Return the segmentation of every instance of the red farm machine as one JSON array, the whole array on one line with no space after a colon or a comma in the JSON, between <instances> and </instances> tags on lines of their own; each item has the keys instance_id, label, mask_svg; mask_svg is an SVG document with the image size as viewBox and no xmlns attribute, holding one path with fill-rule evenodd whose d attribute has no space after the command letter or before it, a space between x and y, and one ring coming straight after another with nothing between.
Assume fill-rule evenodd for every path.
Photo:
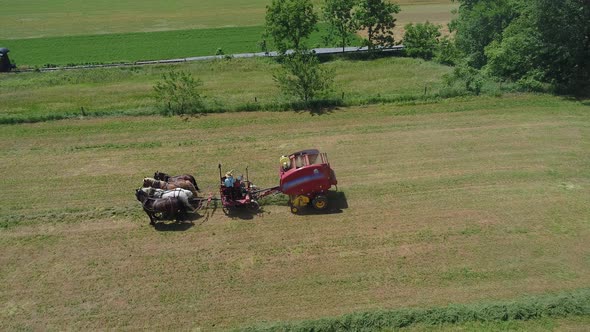
<instances>
[{"instance_id":1,"label":"red farm machine","mask_svg":"<svg viewBox=\"0 0 590 332\"><path fill-rule=\"evenodd\" d=\"M243 207L254 209L258 209L258 200L266 196L278 193L282 193L289 196L289 204L291 212L297 214L304 206L310 206L317 210L325 210L328 206L328 190L333 186L337 186L337 180L334 172L331 168L326 153L321 153L316 148L297 152L281 157L279 170L280 182L279 186L265 189L259 189L248 180L248 175L245 180L240 177L234 180L230 171L223 177L219 165L220 179L220 194L223 208L226 212L232 208Z\"/></svg>"}]
</instances>

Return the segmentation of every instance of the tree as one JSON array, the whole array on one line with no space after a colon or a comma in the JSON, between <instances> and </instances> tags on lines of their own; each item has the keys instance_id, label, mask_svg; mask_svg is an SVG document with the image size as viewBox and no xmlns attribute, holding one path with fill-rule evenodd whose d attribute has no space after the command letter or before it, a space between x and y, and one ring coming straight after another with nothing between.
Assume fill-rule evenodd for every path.
<instances>
[{"instance_id":1,"label":"tree","mask_svg":"<svg viewBox=\"0 0 590 332\"><path fill-rule=\"evenodd\" d=\"M205 108L202 97L197 89L203 84L200 80L194 79L191 73L180 71L181 72L171 71L167 74L162 74L163 81L157 82L154 88L156 101L160 103L163 115L171 115L192 114L202 112Z\"/></svg>"},{"instance_id":2,"label":"tree","mask_svg":"<svg viewBox=\"0 0 590 332\"><path fill-rule=\"evenodd\" d=\"M386 47L394 44L393 30L396 20L392 15L400 12L400 5L383 0L360 0L354 10L354 16L360 30L367 30L367 37L366 44L371 52L378 46Z\"/></svg>"},{"instance_id":3,"label":"tree","mask_svg":"<svg viewBox=\"0 0 590 332\"><path fill-rule=\"evenodd\" d=\"M447 36L444 36L439 40L439 44L436 52L435 59L439 63L447 65L453 65L457 64L460 60L462 56L461 52L459 50L456 45L455 40Z\"/></svg>"},{"instance_id":4,"label":"tree","mask_svg":"<svg viewBox=\"0 0 590 332\"><path fill-rule=\"evenodd\" d=\"M531 18L533 26L538 33L539 39L542 46L537 52L539 60L535 68L544 70L546 81L554 85L557 90L569 93L583 93L590 96L590 0L536 0L531 3Z\"/></svg>"},{"instance_id":5,"label":"tree","mask_svg":"<svg viewBox=\"0 0 590 332\"><path fill-rule=\"evenodd\" d=\"M284 55L281 69L273 75L274 80L278 83L282 91L287 95L293 96L298 98L306 103L312 100L318 96L329 91L333 83L333 73L325 68L321 67L316 55L307 51L299 51L292 54Z\"/></svg>"},{"instance_id":6,"label":"tree","mask_svg":"<svg viewBox=\"0 0 590 332\"><path fill-rule=\"evenodd\" d=\"M590 3L586 0L534 0L520 7L518 18L512 21L508 27L503 30L501 36L489 44L485 49L485 54L487 62L484 68L490 75L523 83L528 87L537 87L543 84L549 84L558 91L569 93L589 93L590 83Z\"/></svg>"},{"instance_id":7,"label":"tree","mask_svg":"<svg viewBox=\"0 0 590 332\"><path fill-rule=\"evenodd\" d=\"M266 34L271 37L279 52L284 53L290 49L299 50L304 48L303 42L312 32L317 30L318 15L314 12L311 0L273 0L271 4L267 6L266 21Z\"/></svg>"},{"instance_id":8,"label":"tree","mask_svg":"<svg viewBox=\"0 0 590 332\"><path fill-rule=\"evenodd\" d=\"M441 26L426 22L427 23L409 24L405 25L405 33L403 43L406 54L411 57L417 57L429 60L434 57L439 45L439 39L441 35L440 30Z\"/></svg>"},{"instance_id":9,"label":"tree","mask_svg":"<svg viewBox=\"0 0 590 332\"><path fill-rule=\"evenodd\" d=\"M325 20L329 25L327 39L332 41L337 40L342 48L344 53L344 48L350 43L352 34L357 31L357 23L354 18L352 10L357 0L326 0L323 10L323 16Z\"/></svg>"},{"instance_id":10,"label":"tree","mask_svg":"<svg viewBox=\"0 0 590 332\"><path fill-rule=\"evenodd\" d=\"M519 0L452 0L459 2L458 18L451 22L450 27L456 34L455 38L457 46L467 57L468 64L478 69L483 67L487 61L484 51L485 47L500 37L504 29L517 17L518 13L516 9Z\"/></svg>"}]
</instances>

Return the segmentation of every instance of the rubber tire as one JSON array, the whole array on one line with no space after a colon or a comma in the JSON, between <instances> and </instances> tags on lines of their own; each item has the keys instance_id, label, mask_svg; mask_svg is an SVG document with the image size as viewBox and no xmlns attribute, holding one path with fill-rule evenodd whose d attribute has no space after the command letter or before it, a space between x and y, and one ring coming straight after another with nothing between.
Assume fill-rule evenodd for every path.
<instances>
[{"instance_id":1,"label":"rubber tire","mask_svg":"<svg viewBox=\"0 0 590 332\"><path fill-rule=\"evenodd\" d=\"M252 212L258 212L260 208L260 207L259 203L255 201L251 201L248 206L248 210Z\"/></svg>"},{"instance_id":2,"label":"rubber tire","mask_svg":"<svg viewBox=\"0 0 590 332\"><path fill-rule=\"evenodd\" d=\"M323 210L327 208L328 204L328 200L326 196L322 195L317 195L312 201L312 205L314 209L319 210Z\"/></svg>"},{"instance_id":3,"label":"rubber tire","mask_svg":"<svg viewBox=\"0 0 590 332\"><path fill-rule=\"evenodd\" d=\"M291 213L296 214L300 213L299 212L299 208L295 206L291 206L290 209Z\"/></svg>"}]
</instances>

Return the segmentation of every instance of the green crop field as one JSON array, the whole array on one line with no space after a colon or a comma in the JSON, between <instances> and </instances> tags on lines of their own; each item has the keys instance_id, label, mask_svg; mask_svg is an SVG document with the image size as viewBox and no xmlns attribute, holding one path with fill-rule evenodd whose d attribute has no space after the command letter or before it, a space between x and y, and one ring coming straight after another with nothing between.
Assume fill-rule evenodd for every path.
<instances>
[{"instance_id":1,"label":"green crop field","mask_svg":"<svg viewBox=\"0 0 590 332\"><path fill-rule=\"evenodd\" d=\"M517 94L500 97L469 97L416 105L378 105L335 109L319 115L305 112L239 113L212 114L196 118L131 117L63 120L31 124L1 125L0 144L2 182L6 190L0 191L0 308L0 330L187 329L215 330L277 322L299 321L381 309L442 307L452 304L505 301L526 296L586 288L590 281L590 209L587 203L590 198L590 104L546 95ZM328 153L339 180L338 208L334 213L292 215L282 198L267 199L260 214L226 217L219 208L203 211L193 226L152 228L133 194L143 178L159 171L194 174L205 193L217 190L217 164L243 172L248 164L250 179L261 187L276 186L278 156L312 146ZM533 329L586 326L587 319L566 318L562 320L551 318L533 323L499 323L459 325L468 328L529 327Z\"/></svg>"},{"instance_id":2,"label":"green crop field","mask_svg":"<svg viewBox=\"0 0 590 332\"><path fill-rule=\"evenodd\" d=\"M235 27L168 31L145 33L134 33L40 38L0 41L4 45L11 49L10 56L21 69L34 67L76 65L85 64L133 62L147 60L173 59L200 56L214 55L219 50L226 54L262 52L259 46L264 29L261 25L251 27ZM326 34L326 25L319 25L320 30L312 34L307 44L311 47L319 47L326 46L321 37ZM359 37L350 46L360 45ZM272 49L272 45L269 41L269 48Z\"/></svg>"}]
</instances>

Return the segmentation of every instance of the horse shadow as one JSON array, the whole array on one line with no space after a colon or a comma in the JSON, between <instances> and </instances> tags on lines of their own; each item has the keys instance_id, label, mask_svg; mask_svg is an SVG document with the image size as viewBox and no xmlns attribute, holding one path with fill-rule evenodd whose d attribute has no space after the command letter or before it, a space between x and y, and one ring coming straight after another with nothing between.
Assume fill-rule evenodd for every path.
<instances>
[{"instance_id":1,"label":"horse shadow","mask_svg":"<svg viewBox=\"0 0 590 332\"><path fill-rule=\"evenodd\" d=\"M157 231L164 232L168 232L172 231L176 232L181 231L185 231L193 227L195 223L179 222L168 223L160 222L159 222L152 226Z\"/></svg>"},{"instance_id":2,"label":"horse shadow","mask_svg":"<svg viewBox=\"0 0 590 332\"><path fill-rule=\"evenodd\" d=\"M195 213L186 213L182 218L177 221L166 222L164 221L156 222L153 226L155 230L163 232L172 231L185 231L195 226L197 221L203 219L202 221L198 223L199 225L205 222L208 218L208 216L202 215Z\"/></svg>"}]
</instances>

